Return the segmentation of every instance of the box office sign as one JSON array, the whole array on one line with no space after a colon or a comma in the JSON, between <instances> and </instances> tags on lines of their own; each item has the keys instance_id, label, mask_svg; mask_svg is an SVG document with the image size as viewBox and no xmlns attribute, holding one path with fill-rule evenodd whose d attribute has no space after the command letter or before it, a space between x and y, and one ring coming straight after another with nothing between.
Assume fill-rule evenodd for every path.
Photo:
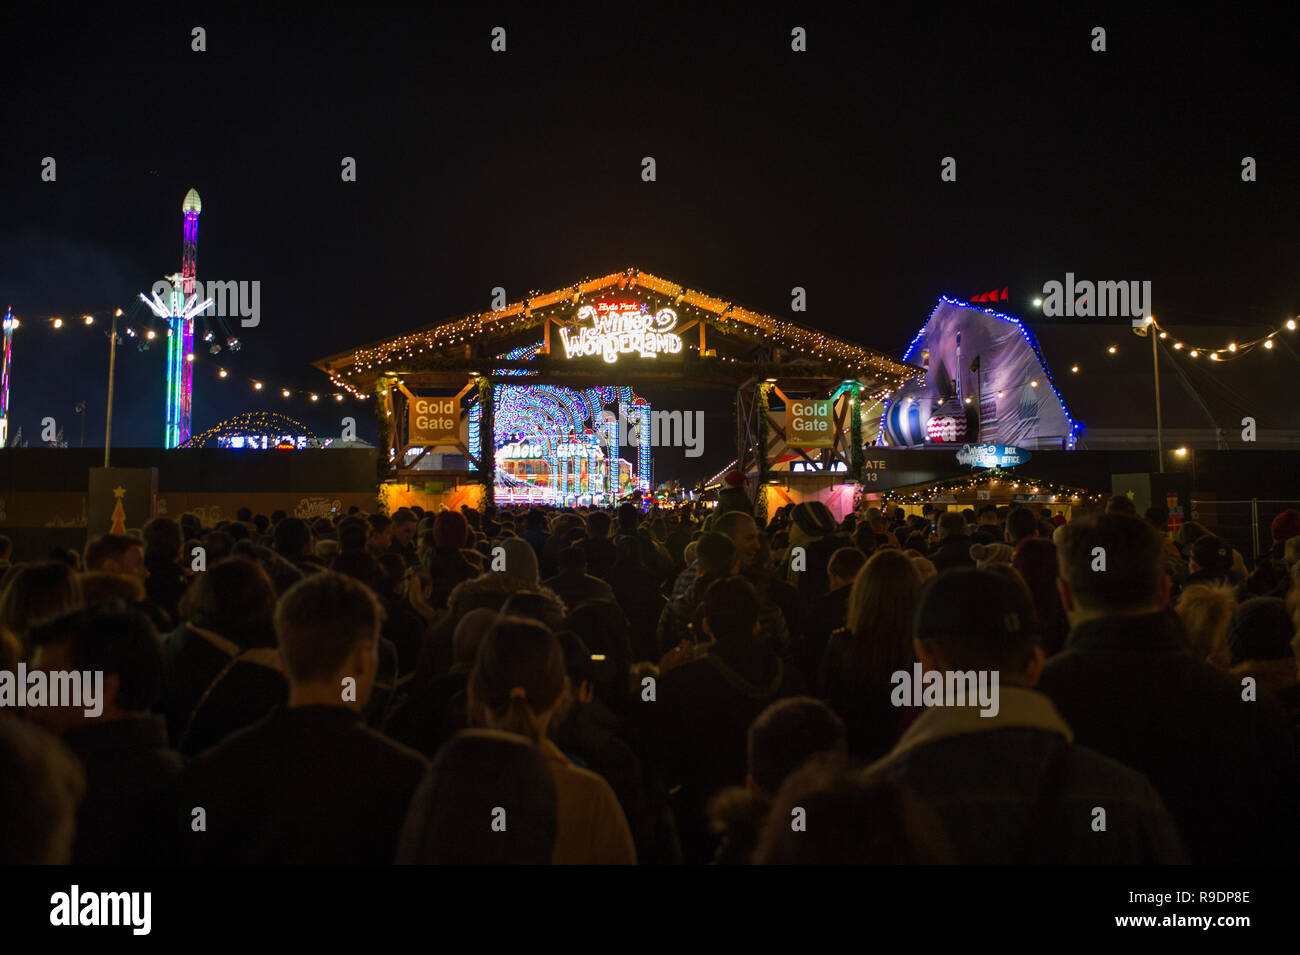
<instances>
[{"instance_id":1,"label":"box office sign","mask_svg":"<svg viewBox=\"0 0 1300 955\"><path fill-rule=\"evenodd\" d=\"M802 448L829 448L834 446L835 430L833 419L833 401L827 400L790 400L787 409L787 442L790 446Z\"/></svg>"},{"instance_id":2,"label":"box office sign","mask_svg":"<svg viewBox=\"0 0 1300 955\"><path fill-rule=\"evenodd\" d=\"M455 445L461 438L459 401L453 396L443 397L415 397L409 404L409 425L408 444L415 446L426 446Z\"/></svg>"}]
</instances>

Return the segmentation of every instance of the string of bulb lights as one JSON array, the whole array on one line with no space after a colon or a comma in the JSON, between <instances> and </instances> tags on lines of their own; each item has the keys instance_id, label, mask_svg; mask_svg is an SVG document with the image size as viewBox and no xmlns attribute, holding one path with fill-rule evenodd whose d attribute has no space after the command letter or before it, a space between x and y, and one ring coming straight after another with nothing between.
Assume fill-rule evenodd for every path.
<instances>
[{"instance_id":1,"label":"string of bulb lights","mask_svg":"<svg viewBox=\"0 0 1300 955\"><path fill-rule=\"evenodd\" d=\"M154 341L165 342L172 332L165 326L160 330L150 326L148 322L140 323L125 317L121 307L81 313L75 318L65 318L61 316L46 316L33 319L14 315L12 328L17 331L23 324L47 326L56 331L68 326L94 327L99 322L117 319L118 334L137 341L140 351L146 351ZM340 392L316 392L306 389L274 386L264 380L244 375L232 375L225 367L218 365L214 370L216 380L231 382L242 380L254 391L260 393L279 393L282 398L302 398L314 403L331 400L342 403L346 396ZM239 340L233 337L226 342L230 351L239 351ZM192 363L195 359L195 352L185 356ZM357 393L354 397L362 401L366 396Z\"/></svg>"},{"instance_id":2,"label":"string of bulb lights","mask_svg":"<svg viewBox=\"0 0 1300 955\"><path fill-rule=\"evenodd\" d=\"M1205 346L1191 343L1176 336L1157 321L1154 316L1148 316L1147 326L1154 329L1159 340L1167 344L1173 351L1194 360L1204 359L1214 362L1226 362L1240 358L1261 347L1266 351L1273 350L1276 337L1285 332L1295 332L1297 328L1297 318L1289 318L1276 329L1252 339L1241 341L1231 340L1219 346ZM1107 345L1105 350L1108 355L1117 355L1120 348L1112 343ZM1072 373L1079 374L1079 364L1074 364L1071 368Z\"/></svg>"}]
</instances>

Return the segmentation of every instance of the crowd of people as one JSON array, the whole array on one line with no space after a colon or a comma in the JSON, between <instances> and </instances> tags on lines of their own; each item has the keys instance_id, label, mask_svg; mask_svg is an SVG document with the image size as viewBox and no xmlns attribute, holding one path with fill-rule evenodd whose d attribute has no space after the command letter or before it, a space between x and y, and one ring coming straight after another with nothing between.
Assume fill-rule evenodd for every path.
<instances>
[{"instance_id":1,"label":"crowd of people","mask_svg":"<svg viewBox=\"0 0 1300 955\"><path fill-rule=\"evenodd\" d=\"M1247 560L1225 540L1193 522L1171 535L1159 508L1140 515L1126 497L1066 518L1026 505L916 511L866 505L841 519L811 500L756 520L743 493L712 507L405 509L308 519L247 511L209 528L189 513L30 563L12 563L0 538L0 671L103 673L102 713L71 705L0 708L0 860L11 863L146 864L280 864L1285 863L1297 858L1300 511L1278 514L1269 551ZM900 676L993 674L993 708L899 694Z\"/></svg>"}]
</instances>

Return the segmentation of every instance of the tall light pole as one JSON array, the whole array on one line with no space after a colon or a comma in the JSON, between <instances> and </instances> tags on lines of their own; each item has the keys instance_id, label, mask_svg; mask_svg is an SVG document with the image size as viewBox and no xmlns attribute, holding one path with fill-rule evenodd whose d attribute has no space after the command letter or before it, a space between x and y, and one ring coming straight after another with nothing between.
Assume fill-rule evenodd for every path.
<instances>
[{"instance_id":1,"label":"tall light pole","mask_svg":"<svg viewBox=\"0 0 1300 955\"><path fill-rule=\"evenodd\" d=\"M110 464L111 430L115 373L115 359L117 338L116 331L116 321L123 311L119 308L114 311L110 334L110 364L108 382L106 423L104 458L104 467L108 468Z\"/></svg>"},{"instance_id":2,"label":"tall light pole","mask_svg":"<svg viewBox=\"0 0 1300 955\"><path fill-rule=\"evenodd\" d=\"M1156 415L1156 437L1157 441L1159 473L1164 473L1165 467L1163 448L1162 414L1159 381L1157 327L1153 316L1146 316L1144 320L1134 322L1134 330L1136 334L1148 336L1151 340L1152 351L1155 405Z\"/></svg>"}]
</instances>

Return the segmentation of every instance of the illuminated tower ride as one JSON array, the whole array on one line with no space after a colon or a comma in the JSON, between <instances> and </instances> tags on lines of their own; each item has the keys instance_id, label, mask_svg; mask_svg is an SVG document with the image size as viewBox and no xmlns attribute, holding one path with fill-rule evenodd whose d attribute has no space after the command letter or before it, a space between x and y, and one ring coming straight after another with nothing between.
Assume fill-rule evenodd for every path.
<instances>
[{"instance_id":1,"label":"illuminated tower ride","mask_svg":"<svg viewBox=\"0 0 1300 955\"><path fill-rule=\"evenodd\" d=\"M184 216L182 273L167 277L173 286L169 303L164 303L155 292L152 301L141 293L140 297L158 317L167 320L169 327L167 345L167 403L163 446L168 449L175 448L189 440L191 431L192 368L195 318L211 304L211 298L198 304L195 293L197 232L201 203L197 190L191 188L184 199L182 210Z\"/></svg>"},{"instance_id":2,"label":"illuminated tower ride","mask_svg":"<svg viewBox=\"0 0 1300 955\"><path fill-rule=\"evenodd\" d=\"M0 368L0 448L6 447L8 438L9 395L10 389L10 371L12 352L12 334L17 322L12 313L12 306L9 307L3 320L3 356Z\"/></svg>"}]
</instances>

